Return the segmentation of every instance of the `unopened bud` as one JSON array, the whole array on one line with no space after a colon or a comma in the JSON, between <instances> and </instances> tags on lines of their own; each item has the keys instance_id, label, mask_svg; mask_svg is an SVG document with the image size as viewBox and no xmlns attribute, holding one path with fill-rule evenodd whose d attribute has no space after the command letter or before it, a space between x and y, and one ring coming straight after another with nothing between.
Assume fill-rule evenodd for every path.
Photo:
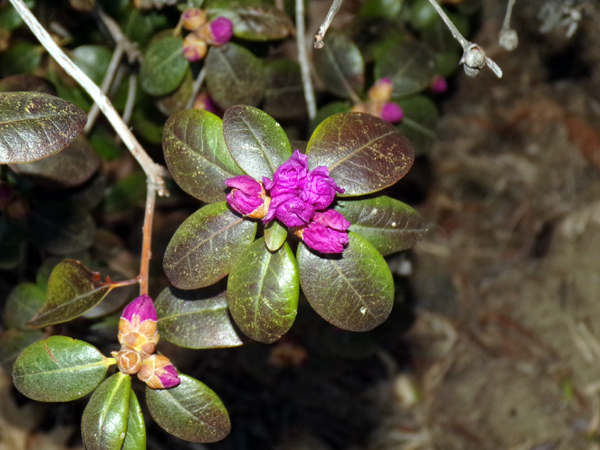
<instances>
[{"instance_id":1,"label":"unopened bud","mask_svg":"<svg viewBox=\"0 0 600 450\"><path fill-rule=\"evenodd\" d=\"M119 322L118 340L121 344L129 346L134 350L149 354L153 353L157 344L159 339L159 335L156 322L157 318L157 314L150 296L142 295L130 303L124 310Z\"/></svg>"},{"instance_id":2,"label":"unopened bud","mask_svg":"<svg viewBox=\"0 0 600 450\"><path fill-rule=\"evenodd\" d=\"M392 96L393 84L389 78L381 78L369 89L368 94L369 99L375 101L382 102L386 102L390 100Z\"/></svg>"},{"instance_id":3,"label":"unopened bud","mask_svg":"<svg viewBox=\"0 0 600 450\"><path fill-rule=\"evenodd\" d=\"M206 23L206 19L207 20L205 11L198 8L188 8L183 12L182 17L182 24L184 29L191 31L196 30Z\"/></svg>"},{"instance_id":4,"label":"unopened bud","mask_svg":"<svg viewBox=\"0 0 600 450\"><path fill-rule=\"evenodd\" d=\"M169 359L161 355L151 355L144 358L141 369L137 374L139 379L147 384L150 388L157 389L170 388L178 385L181 381L174 366L171 363Z\"/></svg>"},{"instance_id":5,"label":"unopened bud","mask_svg":"<svg viewBox=\"0 0 600 450\"><path fill-rule=\"evenodd\" d=\"M125 374L134 374L139 372L142 367L142 357L143 355L131 348L125 346L118 352L112 352L112 356L116 358L117 365L120 371Z\"/></svg>"},{"instance_id":6,"label":"unopened bud","mask_svg":"<svg viewBox=\"0 0 600 450\"><path fill-rule=\"evenodd\" d=\"M204 58L206 56L208 49L207 44L204 39L200 37L195 33L190 33L185 37L183 45L183 54L186 59L191 62L194 62Z\"/></svg>"}]
</instances>

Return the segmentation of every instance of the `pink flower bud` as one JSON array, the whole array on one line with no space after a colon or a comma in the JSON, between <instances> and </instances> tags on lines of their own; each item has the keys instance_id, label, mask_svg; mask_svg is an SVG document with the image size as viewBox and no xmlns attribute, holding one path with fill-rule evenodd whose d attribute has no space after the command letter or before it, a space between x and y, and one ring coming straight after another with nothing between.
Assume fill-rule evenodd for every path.
<instances>
[{"instance_id":1,"label":"pink flower bud","mask_svg":"<svg viewBox=\"0 0 600 450\"><path fill-rule=\"evenodd\" d=\"M182 17L182 24L184 29L192 31L197 29L206 23L206 12L198 8L188 8L183 12Z\"/></svg>"},{"instance_id":2,"label":"pink flower bud","mask_svg":"<svg viewBox=\"0 0 600 450\"><path fill-rule=\"evenodd\" d=\"M392 81L388 78L381 78L369 89L368 94L369 99L373 101L386 102L390 100L392 95L393 87Z\"/></svg>"},{"instance_id":3,"label":"pink flower bud","mask_svg":"<svg viewBox=\"0 0 600 450\"><path fill-rule=\"evenodd\" d=\"M343 193L346 191L342 188L338 187L335 181L329 177L329 172L327 166L319 166L309 172L307 176L304 188L301 192L300 198L304 201L314 206L315 210L322 210L328 207L334 200L336 193Z\"/></svg>"},{"instance_id":4,"label":"pink flower bud","mask_svg":"<svg viewBox=\"0 0 600 450\"><path fill-rule=\"evenodd\" d=\"M341 253L348 242L348 236L346 231L351 224L342 214L337 211L331 209L321 213L316 213L312 221L303 229L296 232L303 240L307 246L321 253Z\"/></svg>"},{"instance_id":5,"label":"pink flower bud","mask_svg":"<svg viewBox=\"0 0 600 450\"><path fill-rule=\"evenodd\" d=\"M151 355L144 358L141 369L138 373L138 378L147 384L150 388L157 389L171 388L177 386L181 381L175 368L171 363L169 359L161 355Z\"/></svg>"},{"instance_id":6,"label":"pink flower bud","mask_svg":"<svg viewBox=\"0 0 600 450\"><path fill-rule=\"evenodd\" d=\"M265 188L269 191L271 198L283 194L298 194L304 186L307 174L307 155L303 154L297 149L289 159L276 169L272 182L269 178L263 177L263 181Z\"/></svg>"},{"instance_id":7,"label":"pink flower bud","mask_svg":"<svg viewBox=\"0 0 600 450\"><path fill-rule=\"evenodd\" d=\"M401 107L397 104L392 102L384 103L381 113L381 118L386 121L390 123L396 123L400 122L403 118L403 111Z\"/></svg>"},{"instance_id":8,"label":"pink flower bud","mask_svg":"<svg viewBox=\"0 0 600 450\"><path fill-rule=\"evenodd\" d=\"M233 26L232 22L228 19L224 17L219 17L214 20L210 22L210 30L212 34L213 38L211 42L212 45L219 46L226 44L231 38L233 34Z\"/></svg>"},{"instance_id":9,"label":"pink flower bud","mask_svg":"<svg viewBox=\"0 0 600 450\"><path fill-rule=\"evenodd\" d=\"M229 204L234 210L243 215L252 218L262 218L266 215L271 199L267 196L263 185L250 176L246 175L241 175L225 180L225 184L233 189L226 197Z\"/></svg>"},{"instance_id":10,"label":"pink flower bud","mask_svg":"<svg viewBox=\"0 0 600 450\"><path fill-rule=\"evenodd\" d=\"M443 77L435 75L433 79L431 84L430 89L433 94L442 94L446 92L448 87L446 79Z\"/></svg>"},{"instance_id":11,"label":"pink flower bud","mask_svg":"<svg viewBox=\"0 0 600 450\"><path fill-rule=\"evenodd\" d=\"M112 352L112 356L116 358L117 365L120 371L125 374L133 374L138 373L142 366L142 361L144 354L124 345L119 352Z\"/></svg>"},{"instance_id":12,"label":"pink flower bud","mask_svg":"<svg viewBox=\"0 0 600 450\"><path fill-rule=\"evenodd\" d=\"M142 295L130 303L124 310L120 319L118 337L119 343L129 346L134 350L149 354L154 352L156 344L159 338L156 321L158 317L151 298L146 295Z\"/></svg>"},{"instance_id":13,"label":"pink flower bud","mask_svg":"<svg viewBox=\"0 0 600 450\"><path fill-rule=\"evenodd\" d=\"M201 39L194 33L190 33L185 37L183 45L183 54L186 59L191 62L197 61L204 58L206 56L208 49L206 42Z\"/></svg>"}]
</instances>

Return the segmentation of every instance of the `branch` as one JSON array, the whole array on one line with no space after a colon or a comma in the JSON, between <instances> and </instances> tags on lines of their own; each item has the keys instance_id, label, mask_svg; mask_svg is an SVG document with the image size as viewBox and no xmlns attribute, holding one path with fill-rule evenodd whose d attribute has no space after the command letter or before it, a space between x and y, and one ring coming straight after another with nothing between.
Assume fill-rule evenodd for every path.
<instances>
[{"instance_id":1,"label":"branch","mask_svg":"<svg viewBox=\"0 0 600 450\"><path fill-rule=\"evenodd\" d=\"M301 72L303 84L304 94L306 100L309 118L312 121L316 115L316 103L314 90L313 88L306 45L304 14L304 5L303 0L296 0L296 40L298 52L298 56Z\"/></svg>"},{"instance_id":2,"label":"branch","mask_svg":"<svg viewBox=\"0 0 600 450\"><path fill-rule=\"evenodd\" d=\"M324 43L323 40L328 29L335 15L339 10L343 1L344 0L334 0L329 10L325 20L322 25L321 25L315 38L314 47L319 49L324 47Z\"/></svg>"},{"instance_id":3,"label":"branch","mask_svg":"<svg viewBox=\"0 0 600 450\"><path fill-rule=\"evenodd\" d=\"M510 21L515 0L508 0L507 10L501 30L499 36L499 43L502 47L508 51L514 50L518 45L518 36L515 30L510 28Z\"/></svg>"},{"instance_id":4,"label":"branch","mask_svg":"<svg viewBox=\"0 0 600 450\"><path fill-rule=\"evenodd\" d=\"M198 94L206 76L206 69L204 65L201 70L193 84L192 93L186 105L186 109L190 109L193 107L195 99Z\"/></svg>"},{"instance_id":5,"label":"branch","mask_svg":"<svg viewBox=\"0 0 600 450\"><path fill-rule=\"evenodd\" d=\"M168 191L165 186L163 178L168 172L165 168L153 162L114 108L107 97L103 94L98 86L70 60L52 39L50 35L33 15L22 0L9 0L39 41L65 71L81 85L97 104L131 153L141 166L148 178L157 188L159 195L168 196Z\"/></svg>"},{"instance_id":6,"label":"branch","mask_svg":"<svg viewBox=\"0 0 600 450\"><path fill-rule=\"evenodd\" d=\"M140 268L140 295L148 294L149 276L149 268L151 256L151 242L153 219L155 208L156 193L158 187L148 180L147 187L147 194L143 230L143 235L142 250Z\"/></svg>"}]
</instances>

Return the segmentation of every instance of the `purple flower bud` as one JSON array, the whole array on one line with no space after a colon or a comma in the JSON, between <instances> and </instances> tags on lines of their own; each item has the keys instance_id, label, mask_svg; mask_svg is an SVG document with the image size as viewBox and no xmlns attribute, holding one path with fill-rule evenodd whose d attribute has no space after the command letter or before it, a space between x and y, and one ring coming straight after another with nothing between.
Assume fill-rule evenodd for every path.
<instances>
[{"instance_id":1,"label":"purple flower bud","mask_svg":"<svg viewBox=\"0 0 600 450\"><path fill-rule=\"evenodd\" d=\"M341 213L331 209L321 213L316 213L312 221L302 230L301 237L307 246L322 253L341 253L348 242L347 228L351 225Z\"/></svg>"},{"instance_id":2,"label":"purple flower bud","mask_svg":"<svg viewBox=\"0 0 600 450\"><path fill-rule=\"evenodd\" d=\"M393 87L392 81L386 77L380 79L369 89L368 94L369 99L373 101L381 102L385 102L389 101L392 95Z\"/></svg>"},{"instance_id":3,"label":"purple flower bud","mask_svg":"<svg viewBox=\"0 0 600 450\"><path fill-rule=\"evenodd\" d=\"M219 17L214 20L210 22L210 29L212 33L213 39L211 43L213 45L219 46L223 45L228 42L231 38L233 34L233 26L232 22L228 19L224 17Z\"/></svg>"},{"instance_id":4,"label":"purple flower bud","mask_svg":"<svg viewBox=\"0 0 600 450\"><path fill-rule=\"evenodd\" d=\"M275 197L280 195L289 193L296 194L303 188L307 173L307 156L296 150L288 160L275 170L272 182L269 178L263 177L264 188L269 191L271 197Z\"/></svg>"},{"instance_id":5,"label":"purple flower bud","mask_svg":"<svg viewBox=\"0 0 600 450\"><path fill-rule=\"evenodd\" d=\"M149 296L144 294L137 298L127 305L120 318L124 319L133 324L140 324L146 320L157 321L157 313L152 300Z\"/></svg>"},{"instance_id":6,"label":"purple flower bud","mask_svg":"<svg viewBox=\"0 0 600 450\"><path fill-rule=\"evenodd\" d=\"M401 107L397 104L392 102L388 102L384 104L382 109L381 116L382 119L390 123L396 123L400 122L403 118L403 111Z\"/></svg>"},{"instance_id":7,"label":"purple flower bud","mask_svg":"<svg viewBox=\"0 0 600 450\"><path fill-rule=\"evenodd\" d=\"M331 178L329 176L329 169L325 166L319 166L308 173L304 188L301 193L300 198L304 201L314 206L315 210L321 210L326 208L332 203L336 193L342 193L346 190L337 186L336 182Z\"/></svg>"},{"instance_id":8,"label":"purple flower bud","mask_svg":"<svg viewBox=\"0 0 600 450\"><path fill-rule=\"evenodd\" d=\"M151 355L144 358L141 369L138 373L138 378L147 384L150 388L157 389L170 388L178 385L181 381L175 368L171 363L169 359L161 355Z\"/></svg>"},{"instance_id":9,"label":"purple flower bud","mask_svg":"<svg viewBox=\"0 0 600 450\"><path fill-rule=\"evenodd\" d=\"M298 197L292 194L287 194L287 199L276 206L276 210L275 215L282 223L289 227L302 226L307 225L312 217L315 215L315 208L311 205L303 201Z\"/></svg>"},{"instance_id":10,"label":"purple flower bud","mask_svg":"<svg viewBox=\"0 0 600 450\"><path fill-rule=\"evenodd\" d=\"M262 185L250 176L246 175L241 175L225 180L226 186L234 188L226 197L229 204L235 211L245 216L249 216L253 218L261 218L265 216L262 212L264 206L268 207L268 202L265 202L266 198L266 194Z\"/></svg>"},{"instance_id":11,"label":"purple flower bud","mask_svg":"<svg viewBox=\"0 0 600 450\"><path fill-rule=\"evenodd\" d=\"M448 87L446 79L443 77L435 75L433 79L431 84L430 89L433 94L442 94L446 92Z\"/></svg>"}]
</instances>

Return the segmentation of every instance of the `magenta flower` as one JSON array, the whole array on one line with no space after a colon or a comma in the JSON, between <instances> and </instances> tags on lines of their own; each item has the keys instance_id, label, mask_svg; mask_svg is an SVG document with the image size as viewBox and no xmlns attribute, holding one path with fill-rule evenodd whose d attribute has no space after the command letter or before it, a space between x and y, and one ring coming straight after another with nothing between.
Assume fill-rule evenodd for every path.
<instances>
[{"instance_id":1,"label":"magenta flower","mask_svg":"<svg viewBox=\"0 0 600 450\"><path fill-rule=\"evenodd\" d=\"M329 169L325 166L319 166L309 172L307 176L304 188L301 192L300 197L302 200L314 206L315 210L321 210L326 208L332 203L336 193L342 193L346 190L337 186L336 182L331 178L329 176Z\"/></svg>"},{"instance_id":2,"label":"magenta flower","mask_svg":"<svg viewBox=\"0 0 600 450\"><path fill-rule=\"evenodd\" d=\"M442 94L446 92L448 87L446 79L443 77L436 75L434 77L430 86L430 89L433 94Z\"/></svg>"},{"instance_id":3,"label":"magenta flower","mask_svg":"<svg viewBox=\"0 0 600 450\"><path fill-rule=\"evenodd\" d=\"M397 104L392 102L388 102L384 104L382 109L381 116L382 119L390 123L396 123L400 122L403 118L403 111L401 107Z\"/></svg>"},{"instance_id":4,"label":"magenta flower","mask_svg":"<svg viewBox=\"0 0 600 450\"><path fill-rule=\"evenodd\" d=\"M314 216L312 221L302 231L302 238L306 245L313 249L322 253L341 253L348 242L348 236L346 231L351 224L342 214L337 211L331 209L321 213L317 212Z\"/></svg>"},{"instance_id":5,"label":"magenta flower","mask_svg":"<svg viewBox=\"0 0 600 450\"><path fill-rule=\"evenodd\" d=\"M140 324L146 320L157 321L157 313L152 300L148 295L141 295L126 306L122 313L121 318L133 324Z\"/></svg>"},{"instance_id":6,"label":"magenta flower","mask_svg":"<svg viewBox=\"0 0 600 450\"><path fill-rule=\"evenodd\" d=\"M213 38L211 44L217 46L223 45L228 42L231 38L233 34L233 26L232 22L228 19L224 17L219 17L214 20L210 22L210 28Z\"/></svg>"},{"instance_id":7,"label":"magenta flower","mask_svg":"<svg viewBox=\"0 0 600 450\"><path fill-rule=\"evenodd\" d=\"M297 196L293 194L284 194L273 199L271 208L264 221L267 222L275 216L284 224L289 227L302 226L307 225L314 215L315 213L315 208L311 205L303 201Z\"/></svg>"},{"instance_id":8,"label":"magenta flower","mask_svg":"<svg viewBox=\"0 0 600 450\"><path fill-rule=\"evenodd\" d=\"M296 150L288 160L275 170L272 182L268 177L263 177L263 182L265 189L269 191L271 197L275 197L284 194L298 194L303 187L307 174L307 156Z\"/></svg>"},{"instance_id":9,"label":"magenta flower","mask_svg":"<svg viewBox=\"0 0 600 450\"><path fill-rule=\"evenodd\" d=\"M269 201L262 185L250 176L246 175L241 175L225 180L226 186L234 188L226 197L229 204L234 210L243 215L253 218L263 218L268 207Z\"/></svg>"}]
</instances>

